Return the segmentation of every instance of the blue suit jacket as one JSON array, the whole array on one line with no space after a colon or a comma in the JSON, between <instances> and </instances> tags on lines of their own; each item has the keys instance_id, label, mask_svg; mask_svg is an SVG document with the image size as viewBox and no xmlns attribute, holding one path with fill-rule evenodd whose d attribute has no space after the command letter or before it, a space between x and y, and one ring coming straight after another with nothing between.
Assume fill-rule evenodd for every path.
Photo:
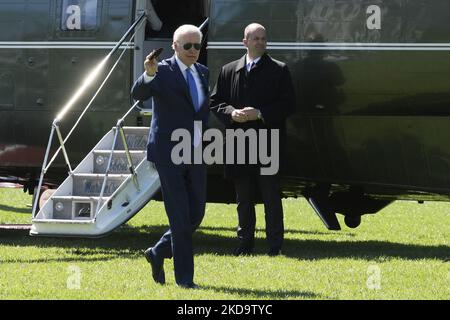
<instances>
[{"instance_id":1,"label":"blue suit jacket","mask_svg":"<svg viewBox=\"0 0 450 320\"><path fill-rule=\"evenodd\" d=\"M147 149L147 159L153 162L163 164L172 164L171 157L172 148L179 142L171 142L171 135L174 130L181 128L188 130L193 138L194 136L194 121L202 121L204 131L207 124L209 113L209 91L208 87L209 79L209 72L208 68L198 63L194 64L201 79L205 96L205 100L198 112L196 112L190 95L187 83L176 61L175 56L171 58L164 60L158 64L158 71L156 77L150 82L146 84L143 75L137 79L132 89L132 95L134 99L143 101L153 97L154 101L153 113Z\"/></svg>"}]
</instances>

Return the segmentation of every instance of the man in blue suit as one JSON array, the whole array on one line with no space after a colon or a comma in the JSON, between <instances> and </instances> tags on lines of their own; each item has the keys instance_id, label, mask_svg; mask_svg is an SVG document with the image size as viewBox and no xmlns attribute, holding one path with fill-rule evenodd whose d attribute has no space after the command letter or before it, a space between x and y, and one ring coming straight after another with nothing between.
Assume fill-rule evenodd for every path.
<instances>
[{"instance_id":1,"label":"man in blue suit","mask_svg":"<svg viewBox=\"0 0 450 320\"><path fill-rule=\"evenodd\" d=\"M145 251L145 257L151 266L153 279L160 284L165 284L164 259L173 257L176 284L181 287L188 288L196 288L194 281L194 265L192 235L203 219L205 209L206 193L206 169L205 164L196 164L192 161L190 163L175 164L171 156L173 147L179 142L171 141L172 131L179 129L183 129L189 132L192 138L191 155L193 155L196 148L202 148L200 123L206 128L209 111L208 68L196 62L199 56L202 38L202 33L198 28L192 25L183 25L176 30L173 37L174 56L159 63L154 59L149 60L149 55L144 62L145 72L135 83L132 90L132 97L137 100L146 100L153 96L154 101L153 114L147 150L147 159L154 163L160 178L164 203L169 222L170 228L155 245Z\"/></svg>"}]
</instances>

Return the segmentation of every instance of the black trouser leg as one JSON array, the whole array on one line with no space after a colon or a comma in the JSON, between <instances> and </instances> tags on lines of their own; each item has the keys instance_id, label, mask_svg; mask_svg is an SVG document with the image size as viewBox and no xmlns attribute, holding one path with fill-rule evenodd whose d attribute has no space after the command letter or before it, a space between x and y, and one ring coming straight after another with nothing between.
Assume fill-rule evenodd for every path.
<instances>
[{"instance_id":1,"label":"black trouser leg","mask_svg":"<svg viewBox=\"0 0 450 320\"><path fill-rule=\"evenodd\" d=\"M279 182L279 177L275 175L274 176L262 175L258 177L258 183L264 203L266 227L266 238L270 249L276 250L280 250L282 246L284 237L284 233L283 212Z\"/></svg>"},{"instance_id":2,"label":"black trouser leg","mask_svg":"<svg viewBox=\"0 0 450 320\"><path fill-rule=\"evenodd\" d=\"M177 284L189 284L193 282L194 274L194 260L192 234L200 224L203 218L205 209L206 189L206 166L171 166L157 165L157 169L159 174L165 207L171 229L167 231L153 249L154 254L166 258L170 257L173 253L175 278Z\"/></svg>"},{"instance_id":3,"label":"black trouser leg","mask_svg":"<svg viewBox=\"0 0 450 320\"><path fill-rule=\"evenodd\" d=\"M241 178L237 178L234 180L236 192L237 203L238 221L239 223L237 233L238 238L240 247L249 249L253 249L254 245L256 218L254 203L254 188L256 187L254 183L250 177L243 177Z\"/></svg>"}]
</instances>

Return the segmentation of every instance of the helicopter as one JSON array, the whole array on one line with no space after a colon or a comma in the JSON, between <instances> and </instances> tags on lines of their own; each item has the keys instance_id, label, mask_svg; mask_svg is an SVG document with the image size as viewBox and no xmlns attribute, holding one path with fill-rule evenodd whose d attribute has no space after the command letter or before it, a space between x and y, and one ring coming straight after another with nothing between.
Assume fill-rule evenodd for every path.
<instances>
[{"instance_id":1,"label":"helicopter","mask_svg":"<svg viewBox=\"0 0 450 320\"><path fill-rule=\"evenodd\" d=\"M281 180L283 197L305 197L329 230L340 230L336 213L344 214L347 227L357 228L363 215L376 213L396 200L433 201L450 201L450 145L447 140L450 123L450 63L447 58L450 47L450 3L443 0L412 1L408 0L316 0L259 1L201 0L181 2L166 0L105 1L95 0L29 1L25 4L0 3L0 21L10 26L0 30L0 181L21 183L26 191L33 193L38 183L47 141L47 134L52 120L90 70L95 67L112 48L141 12L146 12L146 25L136 31L133 41L120 46L126 53L71 140L66 143L69 158L76 164L97 143L100 138L131 105L130 90L133 83L142 73L145 56L155 48L164 48L161 59L171 57L172 33L179 25L187 23L197 25L209 19L200 61L210 69L210 88L214 86L221 67L229 62L240 58L245 52L242 40L244 27L253 21L264 25L268 32L268 53L274 58L287 64L291 73L297 98L296 112L287 119L287 161ZM208 202L230 203L236 201L232 185L224 179L221 165L211 165L208 169ZM149 126L152 101L147 101L127 119L127 123L136 126ZM45 187L57 187L68 173L60 158L46 175ZM62 124L74 123L93 91L91 87L67 115ZM211 127L220 127L220 122L211 115Z\"/></svg>"}]
</instances>

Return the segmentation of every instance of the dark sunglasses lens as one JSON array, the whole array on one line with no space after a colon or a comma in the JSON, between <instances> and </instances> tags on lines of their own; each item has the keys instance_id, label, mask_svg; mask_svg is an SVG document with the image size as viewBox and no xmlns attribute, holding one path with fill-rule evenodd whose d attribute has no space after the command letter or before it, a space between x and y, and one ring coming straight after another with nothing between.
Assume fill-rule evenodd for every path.
<instances>
[{"instance_id":1,"label":"dark sunglasses lens","mask_svg":"<svg viewBox=\"0 0 450 320\"><path fill-rule=\"evenodd\" d=\"M192 44L194 43L187 43L183 45L183 48L186 50L190 50L193 45L194 47L195 50L200 50L201 46L202 45L198 43Z\"/></svg>"}]
</instances>

